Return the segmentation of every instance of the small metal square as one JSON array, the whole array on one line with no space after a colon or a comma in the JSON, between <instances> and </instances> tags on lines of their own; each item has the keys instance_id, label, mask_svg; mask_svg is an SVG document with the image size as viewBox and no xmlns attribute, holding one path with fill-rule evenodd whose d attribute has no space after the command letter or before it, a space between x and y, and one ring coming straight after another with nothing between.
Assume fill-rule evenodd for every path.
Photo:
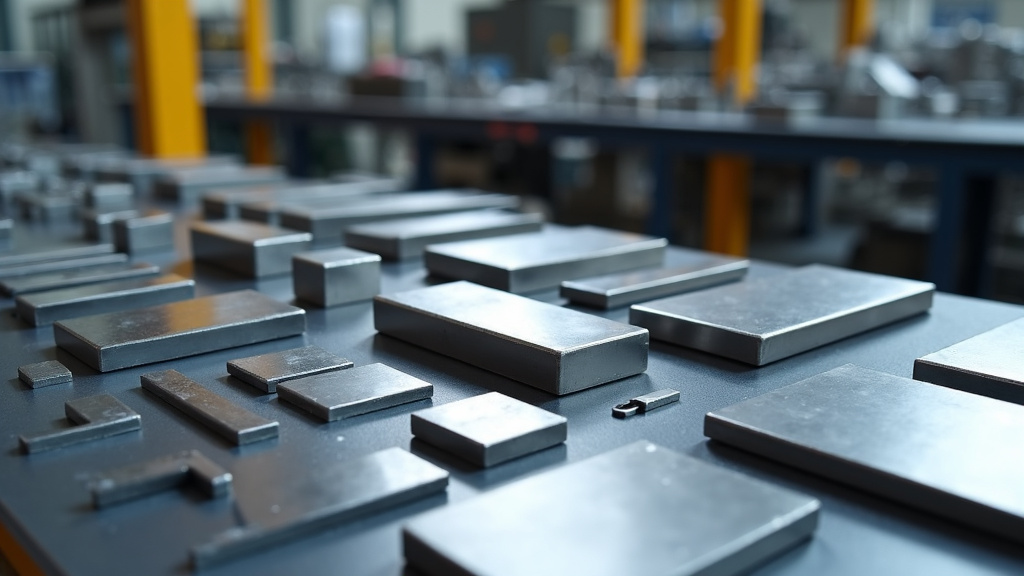
<instances>
[{"instance_id":1,"label":"small metal square","mask_svg":"<svg viewBox=\"0 0 1024 576\"><path fill-rule=\"evenodd\" d=\"M340 357L317 346L310 345L304 347L227 361L227 370L231 375L268 393L277 392L277 385L286 381L353 367L353 361Z\"/></svg>"},{"instance_id":2,"label":"small metal square","mask_svg":"<svg viewBox=\"0 0 1024 576\"><path fill-rule=\"evenodd\" d=\"M38 388L71 382L73 378L71 371L58 361L52 360L18 367L19 378L26 384L32 388Z\"/></svg>"},{"instance_id":3,"label":"small metal square","mask_svg":"<svg viewBox=\"0 0 1024 576\"><path fill-rule=\"evenodd\" d=\"M282 383L278 388L279 398L295 405L328 422L350 417L432 397L434 388L431 384L383 364L377 363L341 371L329 372Z\"/></svg>"},{"instance_id":4,"label":"small metal square","mask_svg":"<svg viewBox=\"0 0 1024 576\"><path fill-rule=\"evenodd\" d=\"M424 441L450 452L480 467L488 467L562 443L567 438L567 420L560 416L496 392L486 394L417 412L411 416L412 434Z\"/></svg>"},{"instance_id":5,"label":"small metal square","mask_svg":"<svg viewBox=\"0 0 1024 576\"><path fill-rule=\"evenodd\" d=\"M370 299L380 293L380 270L381 256L348 248L331 249L297 254L292 258L293 276L293 286L296 297L322 307L330 307Z\"/></svg>"},{"instance_id":6,"label":"small metal square","mask_svg":"<svg viewBox=\"0 0 1024 576\"><path fill-rule=\"evenodd\" d=\"M113 223L113 233L115 245L118 251L130 254L152 251L167 250L173 248L174 243L173 232L173 215L167 212L151 211L140 217L118 220Z\"/></svg>"}]
</instances>

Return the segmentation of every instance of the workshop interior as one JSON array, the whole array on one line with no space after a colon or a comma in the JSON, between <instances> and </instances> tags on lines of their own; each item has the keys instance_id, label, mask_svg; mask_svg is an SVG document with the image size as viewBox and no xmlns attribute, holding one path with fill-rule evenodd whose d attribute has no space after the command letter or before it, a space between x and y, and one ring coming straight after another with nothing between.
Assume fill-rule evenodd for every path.
<instances>
[{"instance_id":1,"label":"workshop interior","mask_svg":"<svg viewBox=\"0 0 1024 576\"><path fill-rule=\"evenodd\" d=\"M946 574L1024 574L1024 109L1024 3L1019 0L0 0L0 466L0 576L90 575L616 576Z\"/></svg>"}]
</instances>

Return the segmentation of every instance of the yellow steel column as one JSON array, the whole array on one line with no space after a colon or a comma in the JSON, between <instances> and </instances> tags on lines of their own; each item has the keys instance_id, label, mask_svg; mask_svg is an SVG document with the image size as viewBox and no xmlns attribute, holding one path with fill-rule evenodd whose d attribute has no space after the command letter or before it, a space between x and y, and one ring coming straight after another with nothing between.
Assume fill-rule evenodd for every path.
<instances>
[{"instance_id":1,"label":"yellow steel column","mask_svg":"<svg viewBox=\"0 0 1024 576\"><path fill-rule=\"evenodd\" d=\"M839 54L843 55L851 48L869 45L874 32L874 22L873 18L874 6L874 0L844 0L843 17L841 24L840 38L841 44Z\"/></svg>"},{"instance_id":2,"label":"yellow steel column","mask_svg":"<svg viewBox=\"0 0 1024 576\"><path fill-rule=\"evenodd\" d=\"M206 155L205 120L197 92L199 81L197 39L195 23L187 0L127 0L128 25L133 54L134 113L137 148L141 153L155 157L193 157Z\"/></svg>"},{"instance_id":3,"label":"yellow steel column","mask_svg":"<svg viewBox=\"0 0 1024 576\"><path fill-rule=\"evenodd\" d=\"M612 46L616 55L617 75L621 77L632 77L638 73L642 65L644 57L644 0L609 0L609 32Z\"/></svg>"},{"instance_id":4,"label":"yellow steel column","mask_svg":"<svg viewBox=\"0 0 1024 576\"><path fill-rule=\"evenodd\" d=\"M273 67L268 52L270 48L266 0L242 0L242 12L243 53L247 96L253 100L263 100L271 95L273 88ZM246 151L248 162L255 164L273 164L272 131L269 122L264 120L253 120L246 125Z\"/></svg>"},{"instance_id":5,"label":"yellow steel column","mask_svg":"<svg viewBox=\"0 0 1024 576\"><path fill-rule=\"evenodd\" d=\"M712 251L744 256L749 249L751 161L746 157L727 154L716 154L709 158L706 180L705 215L705 248ZM713 78L716 87L720 92L731 95L737 106L748 104L757 94L757 67L760 55L762 16L762 0L719 0L720 17L723 28L715 47Z\"/></svg>"}]
</instances>

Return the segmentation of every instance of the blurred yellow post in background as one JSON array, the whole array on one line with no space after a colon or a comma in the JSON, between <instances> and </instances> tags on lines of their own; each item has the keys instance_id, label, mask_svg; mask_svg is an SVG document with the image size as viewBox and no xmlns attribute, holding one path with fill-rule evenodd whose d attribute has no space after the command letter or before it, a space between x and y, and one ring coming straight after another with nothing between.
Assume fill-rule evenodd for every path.
<instances>
[{"instance_id":1,"label":"blurred yellow post in background","mask_svg":"<svg viewBox=\"0 0 1024 576\"><path fill-rule=\"evenodd\" d=\"M868 45L871 41L874 31L874 0L843 0L843 5L840 35L840 57L844 55L852 48Z\"/></svg>"},{"instance_id":2,"label":"blurred yellow post in background","mask_svg":"<svg viewBox=\"0 0 1024 576\"><path fill-rule=\"evenodd\" d=\"M642 66L644 58L644 0L609 0L609 31L611 43L616 57L617 75L619 78L636 76Z\"/></svg>"},{"instance_id":3,"label":"blurred yellow post in background","mask_svg":"<svg viewBox=\"0 0 1024 576\"><path fill-rule=\"evenodd\" d=\"M243 54L245 77L246 96L252 100L263 100L269 98L273 91L273 64L270 56L269 27L266 0L242 0L241 16ZM272 164L274 160L272 130L269 121L252 120L246 124L246 154L248 162L255 164Z\"/></svg>"}]
</instances>

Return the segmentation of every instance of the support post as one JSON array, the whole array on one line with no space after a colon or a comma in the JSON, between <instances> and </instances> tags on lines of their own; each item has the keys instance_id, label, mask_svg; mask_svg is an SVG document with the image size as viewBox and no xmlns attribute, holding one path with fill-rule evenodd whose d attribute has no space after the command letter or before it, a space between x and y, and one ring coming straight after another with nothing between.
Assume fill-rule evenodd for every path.
<instances>
[{"instance_id":1,"label":"support post","mask_svg":"<svg viewBox=\"0 0 1024 576\"><path fill-rule=\"evenodd\" d=\"M246 94L250 100L259 101L269 98L273 90L273 65L270 57L269 24L267 14L267 0L242 0L242 14L243 52ZM272 128L268 120L249 120L245 127L246 158L252 164L272 164L274 160Z\"/></svg>"},{"instance_id":2,"label":"support post","mask_svg":"<svg viewBox=\"0 0 1024 576\"><path fill-rule=\"evenodd\" d=\"M644 0L609 0L609 27L610 43L616 56L617 77L631 77L636 76L642 66L644 57Z\"/></svg>"}]
</instances>

